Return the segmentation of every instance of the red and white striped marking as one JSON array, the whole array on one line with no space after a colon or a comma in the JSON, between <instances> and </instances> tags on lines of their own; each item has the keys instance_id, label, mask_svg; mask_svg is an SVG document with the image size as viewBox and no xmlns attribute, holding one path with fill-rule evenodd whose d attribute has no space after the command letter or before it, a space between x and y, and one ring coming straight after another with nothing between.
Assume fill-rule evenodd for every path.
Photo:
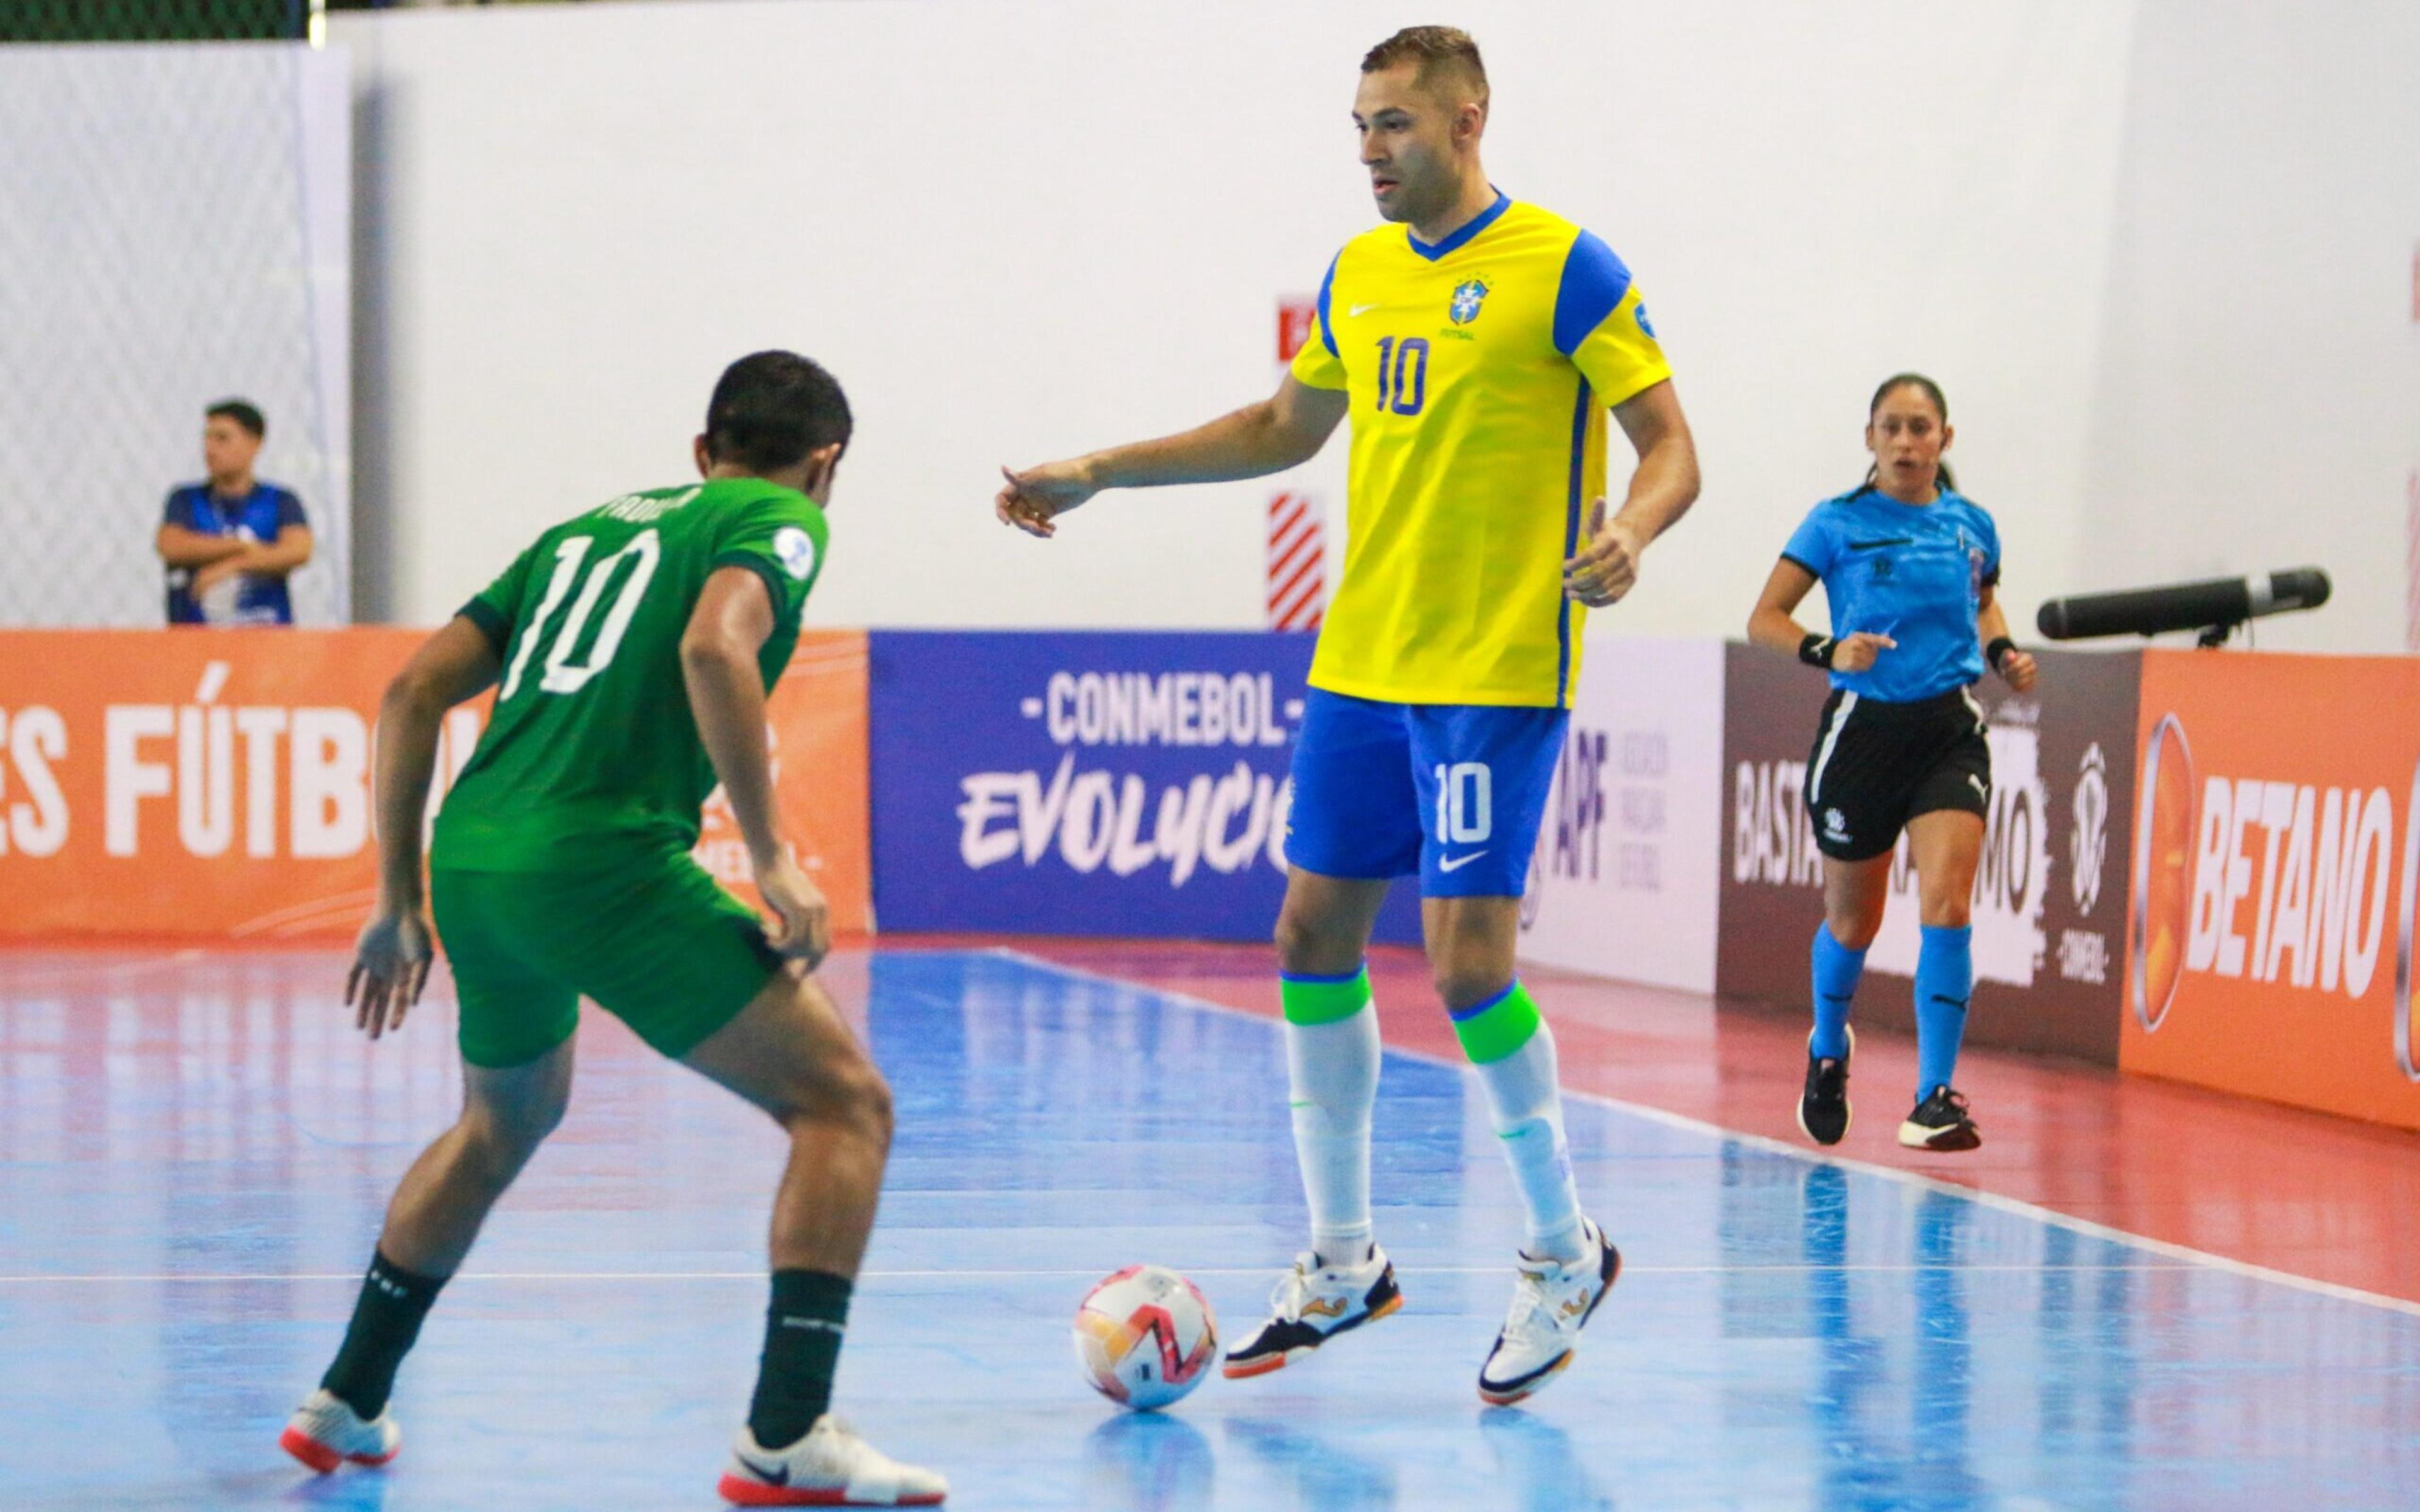
<instances>
[{"instance_id":1,"label":"red and white striped marking","mask_svg":"<svg viewBox=\"0 0 2420 1512\"><path fill-rule=\"evenodd\" d=\"M1281 492L1271 497L1268 513L1266 590L1267 625L1276 630L1316 630L1322 622L1326 595L1324 563L1324 519L1317 500L1304 493Z\"/></svg>"}]
</instances>

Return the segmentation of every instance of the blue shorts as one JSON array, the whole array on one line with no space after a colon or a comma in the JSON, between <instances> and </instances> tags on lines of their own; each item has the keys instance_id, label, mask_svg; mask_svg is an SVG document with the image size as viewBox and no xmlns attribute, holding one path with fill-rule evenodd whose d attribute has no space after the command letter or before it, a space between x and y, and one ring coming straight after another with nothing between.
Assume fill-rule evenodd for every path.
<instances>
[{"instance_id":1,"label":"blue shorts","mask_svg":"<svg viewBox=\"0 0 2420 1512\"><path fill-rule=\"evenodd\" d=\"M1372 701L1311 688L1292 761L1292 806L1284 849L1290 865L1326 876L1379 880L1419 872L1422 897L1521 896L1568 722L1568 711L1555 708L1407 704Z\"/></svg>"}]
</instances>

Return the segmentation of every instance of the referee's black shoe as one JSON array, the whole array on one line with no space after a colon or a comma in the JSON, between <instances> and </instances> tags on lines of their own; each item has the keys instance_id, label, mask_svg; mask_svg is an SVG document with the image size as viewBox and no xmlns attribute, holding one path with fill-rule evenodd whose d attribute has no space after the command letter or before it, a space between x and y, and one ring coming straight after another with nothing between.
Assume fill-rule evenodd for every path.
<instances>
[{"instance_id":1,"label":"referee's black shoe","mask_svg":"<svg viewBox=\"0 0 2420 1512\"><path fill-rule=\"evenodd\" d=\"M1935 1088L1917 1103L1899 1131L1899 1141L1904 1147L1939 1152L1965 1151L1978 1148L1981 1141L1964 1097L1945 1084Z\"/></svg>"},{"instance_id":2,"label":"referee's black shoe","mask_svg":"<svg viewBox=\"0 0 2420 1512\"><path fill-rule=\"evenodd\" d=\"M1854 1028L1847 1029L1847 1049L1840 1057L1818 1057L1809 1052L1806 1080L1796 1118L1804 1134L1822 1146L1838 1145L1851 1127L1852 1111L1846 1091L1849 1059L1854 1053Z\"/></svg>"}]
</instances>

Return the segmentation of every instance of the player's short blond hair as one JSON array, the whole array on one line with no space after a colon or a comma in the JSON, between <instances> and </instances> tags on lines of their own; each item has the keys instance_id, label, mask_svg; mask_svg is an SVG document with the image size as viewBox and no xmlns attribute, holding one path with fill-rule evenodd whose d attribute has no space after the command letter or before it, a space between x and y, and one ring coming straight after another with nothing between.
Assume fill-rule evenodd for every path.
<instances>
[{"instance_id":1,"label":"player's short blond hair","mask_svg":"<svg viewBox=\"0 0 2420 1512\"><path fill-rule=\"evenodd\" d=\"M1481 56L1474 39L1459 28L1437 25L1417 25L1404 28L1368 51L1360 66L1362 73L1377 72L1409 61L1418 64L1418 81L1424 88L1441 84L1460 86L1483 106L1488 101L1489 88Z\"/></svg>"}]
</instances>

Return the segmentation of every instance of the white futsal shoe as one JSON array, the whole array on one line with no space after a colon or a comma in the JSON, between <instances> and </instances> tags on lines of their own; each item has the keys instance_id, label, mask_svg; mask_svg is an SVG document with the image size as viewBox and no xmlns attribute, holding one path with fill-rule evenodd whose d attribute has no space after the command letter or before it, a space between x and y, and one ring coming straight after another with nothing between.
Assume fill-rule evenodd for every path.
<instances>
[{"instance_id":1,"label":"white futsal shoe","mask_svg":"<svg viewBox=\"0 0 2420 1512\"><path fill-rule=\"evenodd\" d=\"M841 1420L827 1412L797 1442L779 1451L763 1449L744 1424L737 1437L732 1462L719 1483L719 1492L726 1502L742 1506L924 1506L941 1504L949 1491L946 1480L934 1472L894 1461L870 1445Z\"/></svg>"},{"instance_id":2,"label":"white futsal shoe","mask_svg":"<svg viewBox=\"0 0 2420 1512\"><path fill-rule=\"evenodd\" d=\"M1358 1265L1319 1266L1316 1255L1305 1252L1280 1280L1271 1297L1272 1316L1226 1353L1221 1373L1232 1380L1269 1373L1304 1357L1331 1337L1388 1316L1401 1308L1404 1301L1388 1259L1373 1243L1366 1259Z\"/></svg>"},{"instance_id":3,"label":"white futsal shoe","mask_svg":"<svg viewBox=\"0 0 2420 1512\"><path fill-rule=\"evenodd\" d=\"M318 1473L330 1473L345 1463L377 1467L390 1462L398 1452L401 1435L391 1412L382 1412L376 1419L365 1421L349 1404L324 1388L318 1389L295 1411L281 1437L280 1447Z\"/></svg>"},{"instance_id":4,"label":"white futsal shoe","mask_svg":"<svg viewBox=\"0 0 2420 1512\"><path fill-rule=\"evenodd\" d=\"M1513 1297L1504 1324L1479 1377L1479 1394L1489 1405L1507 1406L1522 1400L1544 1387L1573 1360L1578 1335L1613 1286L1621 1267L1620 1253L1594 1223L1583 1220L1587 1252L1581 1259L1569 1263L1519 1257Z\"/></svg>"}]
</instances>

